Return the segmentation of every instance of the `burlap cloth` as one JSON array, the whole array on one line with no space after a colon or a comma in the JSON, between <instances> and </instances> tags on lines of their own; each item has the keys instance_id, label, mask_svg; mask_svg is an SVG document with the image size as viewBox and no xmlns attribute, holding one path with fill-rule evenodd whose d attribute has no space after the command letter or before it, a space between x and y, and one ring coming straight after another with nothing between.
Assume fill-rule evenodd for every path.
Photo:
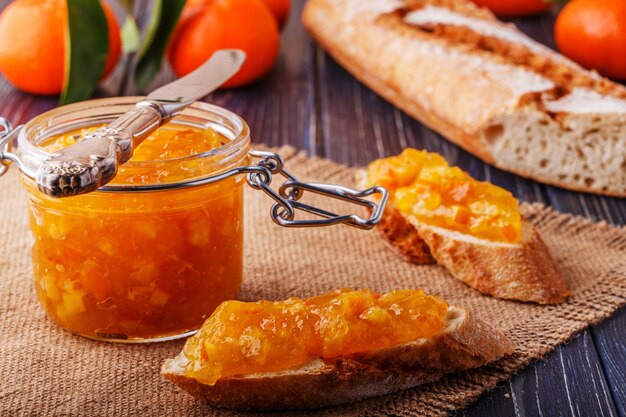
<instances>
[{"instance_id":1,"label":"burlap cloth","mask_svg":"<svg viewBox=\"0 0 626 417\"><path fill-rule=\"evenodd\" d=\"M368 287L380 291L420 287L453 303L473 310L478 316L504 331L516 344L515 355L480 369L447 376L440 382L355 404L309 413L324 416L349 415L440 416L464 406L533 360L539 358L589 325L607 317L626 301L626 230L557 213L540 205L522 205L525 216L537 226L564 274L574 297L561 306L542 306L499 300L482 295L459 282L439 266L414 266L403 261L383 243L377 234L343 226L312 229L284 229L273 224L268 215L270 200L261 193L249 189L246 196L246 270L240 298L244 300L281 299L294 295L305 297L341 287ZM0 180L0 358L0 407L2 416L217 416L237 414L212 409L198 402L158 374L163 359L174 356L182 349L183 341L144 345L120 345L96 342L69 334L52 324L38 304L32 284L30 261L30 241L23 195L14 172ZM282 149L290 169L303 178L352 185L353 170L320 159L310 159L289 149ZM336 203L325 201L332 208Z\"/></svg>"}]
</instances>

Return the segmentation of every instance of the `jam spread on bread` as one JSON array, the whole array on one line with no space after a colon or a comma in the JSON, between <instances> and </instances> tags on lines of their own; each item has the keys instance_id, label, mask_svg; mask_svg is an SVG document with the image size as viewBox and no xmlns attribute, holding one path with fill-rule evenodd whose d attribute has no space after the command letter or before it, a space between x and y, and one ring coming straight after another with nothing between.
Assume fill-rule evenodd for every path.
<instances>
[{"instance_id":1,"label":"jam spread on bread","mask_svg":"<svg viewBox=\"0 0 626 417\"><path fill-rule=\"evenodd\" d=\"M391 200L403 214L413 216L419 221L427 225L439 227L495 242L516 243L521 240L521 218L518 201L511 193L490 183L478 181L457 167L451 167L441 155L407 147L400 155L374 161L367 167L367 185L379 184L387 188L391 195Z\"/></svg>"},{"instance_id":2,"label":"jam spread on bread","mask_svg":"<svg viewBox=\"0 0 626 417\"><path fill-rule=\"evenodd\" d=\"M368 289L356 290L341 289L308 299L290 298L284 301L272 302L267 301L251 302L228 301L221 304L204 324L197 334L189 339L184 348L184 353L188 360L185 373L205 384L213 385L221 378L235 375L277 371L303 365L317 358L336 358L355 353L379 349L425 337L431 337L440 333L444 327L448 304L436 297L427 295L421 290L400 290L381 295Z\"/></svg>"},{"instance_id":3,"label":"jam spread on bread","mask_svg":"<svg viewBox=\"0 0 626 417\"><path fill-rule=\"evenodd\" d=\"M243 244L242 221L243 197L235 182L242 180L232 178L207 186L161 192L132 192L94 193L63 199L52 199L34 191L31 195L31 224L35 240L32 252L37 293L48 314L65 328L83 335L108 339L149 338L187 332L198 328L206 318L222 301L234 298L240 287L243 261L240 250ZM185 158L220 147L227 139L211 129L201 130L168 126L158 130L137 148L131 160L122 166L112 184L147 184L176 182L207 174L216 163L210 158ZM70 145L95 127L51 138L39 146L50 153ZM35 182L25 180L26 187L35 189Z\"/></svg>"}]
</instances>

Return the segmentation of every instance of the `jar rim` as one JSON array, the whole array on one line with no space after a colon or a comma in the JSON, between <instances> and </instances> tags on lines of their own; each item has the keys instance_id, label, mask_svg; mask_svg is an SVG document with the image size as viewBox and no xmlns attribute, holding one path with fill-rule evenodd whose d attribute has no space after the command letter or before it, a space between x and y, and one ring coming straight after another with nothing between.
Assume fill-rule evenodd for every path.
<instances>
[{"instance_id":1,"label":"jar rim","mask_svg":"<svg viewBox=\"0 0 626 417\"><path fill-rule=\"evenodd\" d=\"M81 116L88 120L93 119L93 123L86 123L81 126L70 126L65 131L100 123L108 123L130 108L136 103L145 98L138 96L122 96L88 100L63 106L50 110L39 115L27 122L21 130L17 139L17 148L23 163L22 174L33 179L40 164L53 154L44 150L29 138L29 134L36 130L49 130L53 131L42 135L44 139L51 136L64 133L63 129L54 130L55 125L54 120L83 112L94 111L93 116ZM148 167L152 165L167 163L182 163L216 156L220 157L211 171L202 178L215 176L225 171L233 166L233 161L239 161L247 156L250 145L250 134L248 125L239 115L222 107L213 104L202 102L195 102L172 119L175 123L179 117L194 117L193 112L203 112L207 116L214 116L218 121L204 120L222 128L215 129L229 140L221 146L196 154L164 160L128 162L124 166L135 167ZM133 184L117 184L113 186L105 186L95 191L133 191L145 188L154 188L153 185ZM198 177L174 183L160 184L162 189L167 189L170 184L173 188L183 186L188 182L198 182ZM97 109L110 109L108 114L100 114ZM117 111L111 112L114 107Z\"/></svg>"}]
</instances>

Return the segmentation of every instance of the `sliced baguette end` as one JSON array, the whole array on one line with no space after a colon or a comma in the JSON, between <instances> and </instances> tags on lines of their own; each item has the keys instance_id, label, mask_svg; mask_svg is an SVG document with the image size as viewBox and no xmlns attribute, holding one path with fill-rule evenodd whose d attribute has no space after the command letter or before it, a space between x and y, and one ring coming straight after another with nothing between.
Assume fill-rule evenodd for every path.
<instances>
[{"instance_id":1,"label":"sliced baguette end","mask_svg":"<svg viewBox=\"0 0 626 417\"><path fill-rule=\"evenodd\" d=\"M316 41L343 67L375 92L422 123L484 161L499 168L543 183L574 190L618 197L626 197L626 147L622 141L626 124L626 88L586 70L564 57L551 51L512 28L505 25L484 9L479 10L464 0L381 1L345 0L308 0L302 18L305 27ZM446 23L430 18L419 24L405 22L402 17L406 11L429 6L453 18ZM462 38L480 40L476 45L459 43L457 37L446 36L455 30L469 33ZM527 57L524 65L508 61L515 51L524 50ZM451 27L441 35L429 29L439 25ZM496 42L501 45L501 50L481 47ZM546 72L544 68L547 63L558 71ZM475 28L489 28L490 35ZM476 24L468 26L468 18Z\"/></svg>"}]
</instances>

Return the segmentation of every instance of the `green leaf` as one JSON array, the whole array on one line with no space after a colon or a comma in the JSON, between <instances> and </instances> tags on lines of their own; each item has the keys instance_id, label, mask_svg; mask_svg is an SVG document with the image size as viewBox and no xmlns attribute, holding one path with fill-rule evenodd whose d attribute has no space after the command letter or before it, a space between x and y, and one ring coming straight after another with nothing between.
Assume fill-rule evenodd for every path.
<instances>
[{"instance_id":1,"label":"green leaf","mask_svg":"<svg viewBox=\"0 0 626 417\"><path fill-rule=\"evenodd\" d=\"M141 34L133 14L135 6L135 0L118 0L120 4L126 11L126 19L120 32L123 53L132 53L137 52L141 43Z\"/></svg>"},{"instance_id":2,"label":"green leaf","mask_svg":"<svg viewBox=\"0 0 626 417\"><path fill-rule=\"evenodd\" d=\"M125 21L120 33L122 41L122 48L124 53L129 53L136 52L139 48L141 41L141 35L135 20L132 16L128 16Z\"/></svg>"},{"instance_id":3,"label":"green leaf","mask_svg":"<svg viewBox=\"0 0 626 417\"><path fill-rule=\"evenodd\" d=\"M94 92L99 82L104 69L108 51L108 27L104 12L99 0L67 0L68 14L68 27L66 33L66 42L67 48L65 56L65 64L64 87L60 99L61 105L88 99Z\"/></svg>"},{"instance_id":4,"label":"green leaf","mask_svg":"<svg viewBox=\"0 0 626 417\"><path fill-rule=\"evenodd\" d=\"M167 46L182 12L186 0L155 0L145 36L144 42L135 71L135 82L140 90L144 90L160 70Z\"/></svg>"}]
</instances>

